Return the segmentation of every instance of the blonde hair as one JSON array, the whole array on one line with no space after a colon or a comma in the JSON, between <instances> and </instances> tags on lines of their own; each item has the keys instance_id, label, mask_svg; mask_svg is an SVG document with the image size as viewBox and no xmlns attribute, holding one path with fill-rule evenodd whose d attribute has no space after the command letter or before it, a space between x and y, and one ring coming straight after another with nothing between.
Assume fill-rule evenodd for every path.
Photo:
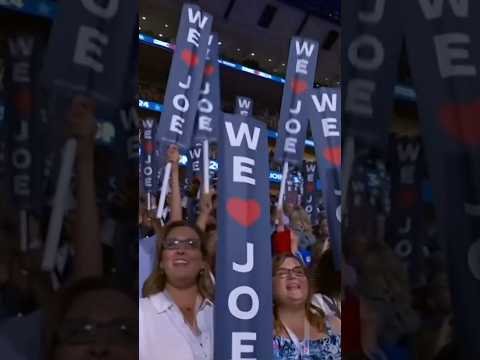
<instances>
[{"instance_id":1,"label":"blonde hair","mask_svg":"<svg viewBox=\"0 0 480 360\"><path fill-rule=\"evenodd\" d=\"M198 226L190 224L184 221L176 221L170 223L163 229L160 227L158 222L155 222L154 226L157 237L157 241L156 245L157 251L157 260L154 271L152 273L146 280L142 290L143 296L147 297L158 293L164 291L167 283L167 278L166 274L160 265L164 249L163 242L167 235L174 229L180 227L187 227L193 230L198 235L201 242L201 248L200 248L205 265L203 270L197 275L197 285L201 296L213 302L214 300L214 287L210 273L210 268L206 260L207 258L206 237L203 231Z\"/></svg>"},{"instance_id":2,"label":"blonde hair","mask_svg":"<svg viewBox=\"0 0 480 360\"><path fill-rule=\"evenodd\" d=\"M292 228L297 227L302 227L306 233L312 233L313 235L313 228L308 214L303 208L296 206L290 214L289 219L290 217L290 223Z\"/></svg>"},{"instance_id":3,"label":"blonde hair","mask_svg":"<svg viewBox=\"0 0 480 360\"><path fill-rule=\"evenodd\" d=\"M325 315L323 311L317 306L312 303L313 292L312 291L312 286L309 282L307 300L306 298L305 307L306 317L310 325L322 332L325 332L326 328L325 323ZM272 267L272 273L275 277L275 274L282 264L289 258L291 258L298 262L300 267L302 268L306 275L310 283L309 275L307 270L303 263L295 256L291 254L281 254L283 255L278 255L273 258ZM274 329L276 334L280 334L284 328L279 318L278 306L274 298Z\"/></svg>"}]
</instances>

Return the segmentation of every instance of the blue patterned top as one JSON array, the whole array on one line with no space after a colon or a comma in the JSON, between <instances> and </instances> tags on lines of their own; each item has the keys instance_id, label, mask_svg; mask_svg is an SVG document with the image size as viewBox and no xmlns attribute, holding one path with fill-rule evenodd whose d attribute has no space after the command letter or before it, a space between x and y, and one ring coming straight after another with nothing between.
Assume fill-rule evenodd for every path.
<instances>
[{"instance_id":1,"label":"blue patterned top","mask_svg":"<svg viewBox=\"0 0 480 360\"><path fill-rule=\"evenodd\" d=\"M294 342L290 338L286 338L279 336L274 336L273 341L273 360L341 360L341 336L333 333L327 324L327 337L317 340L309 340L308 342L309 348L304 341L300 342L303 354L299 354Z\"/></svg>"}]
</instances>

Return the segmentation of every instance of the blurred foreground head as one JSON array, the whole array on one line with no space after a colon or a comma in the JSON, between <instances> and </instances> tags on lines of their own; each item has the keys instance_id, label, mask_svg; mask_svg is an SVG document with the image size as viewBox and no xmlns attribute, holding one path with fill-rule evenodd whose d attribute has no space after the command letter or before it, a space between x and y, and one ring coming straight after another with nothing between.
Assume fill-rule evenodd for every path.
<instances>
[{"instance_id":1,"label":"blurred foreground head","mask_svg":"<svg viewBox=\"0 0 480 360\"><path fill-rule=\"evenodd\" d=\"M45 359L59 360L102 359L129 360L138 359L138 311L136 301L128 294L123 291L112 286L103 278L88 278L83 279L60 291L56 299L51 305L46 323L45 342Z\"/></svg>"}]
</instances>

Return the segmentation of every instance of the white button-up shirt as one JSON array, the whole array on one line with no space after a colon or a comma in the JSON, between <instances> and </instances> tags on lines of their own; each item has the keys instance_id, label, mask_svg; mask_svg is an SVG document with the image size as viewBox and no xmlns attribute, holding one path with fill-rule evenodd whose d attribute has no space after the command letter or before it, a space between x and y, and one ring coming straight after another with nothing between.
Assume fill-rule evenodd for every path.
<instances>
[{"instance_id":1,"label":"white button-up shirt","mask_svg":"<svg viewBox=\"0 0 480 360\"><path fill-rule=\"evenodd\" d=\"M213 304L207 300L203 301L198 310L196 317L200 335L194 334L190 326L186 323L180 310L166 292L162 292L152 296L140 299L139 308L139 356L140 360L213 360L213 312L214 314Z\"/></svg>"}]
</instances>

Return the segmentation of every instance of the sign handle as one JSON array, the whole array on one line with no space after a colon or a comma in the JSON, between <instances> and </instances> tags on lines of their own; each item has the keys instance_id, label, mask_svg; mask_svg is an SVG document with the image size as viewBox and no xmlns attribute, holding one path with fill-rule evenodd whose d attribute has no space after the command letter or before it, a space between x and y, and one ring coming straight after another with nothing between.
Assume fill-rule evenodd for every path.
<instances>
[{"instance_id":1,"label":"sign handle","mask_svg":"<svg viewBox=\"0 0 480 360\"><path fill-rule=\"evenodd\" d=\"M209 143L207 139L203 140L202 148L203 162L203 193L208 195L209 191L209 181L210 183L209 174L209 167L210 163L209 156Z\"/></svg>"},{"instance_id":2,"label":"sign handle","mask_svg":"<svg viewBox=\"0 0 480 360\"><path fill-rule=\"evenodd\" d=\"M281 183L280 188L279 198L277 204L277 209L283 209L283 200L285 192L286 183L288 175L288 171L289 167L288 161L285 161L283 167Z\"/></svg>"},{"instance_id":3,"label":"sign handle","mask_svg":"<svg viewBox=\"0 0 480 360\"><path fill-rule=\"evenodd\" d=\"M64 149L60 171L57 183L56 191L54 196L51 215L50 217L42 264L42 269L45 271L53 271L58 247L60 239L60 234L65 210L66 198L70 183L75 157L77 145L77 140L72 138L67 140Z\"/></svg>"},{"instance_id":4,"label":"sign handle","mask_svg":"<svg viewBox=\"0 0 480 360\"><path fill-rule=\"evenodd\" d=\"M170 179L172 165L171 162L168 162L165 167L160 196L159 203L157 211L157 217L159 220L162 216L165 204L167 193L169 182L169 177Z\"/></svg>"},{"instance_id":5,"label":"sign handle","mask_svg":"<svg viewBox=\"0 0 480 360\"><path fill-rule=\"evenodd\" d=\"M28 224L28 218L27 211L26 209L22 209L19 214L20 226L20 246L21 252L26 252L28 249L28 230L27 232Z\"/></svg>"},{"instance_id":6,"label":"sign handle","mask_svg":"<svg viewBox=\"0 0 480 360\"><path fill-rule=\"evenodd\" d=\"M147 209L148 211L152 210L152 204L151 193L149 192L147 192Z\"/></svg>"}]
</instances>

